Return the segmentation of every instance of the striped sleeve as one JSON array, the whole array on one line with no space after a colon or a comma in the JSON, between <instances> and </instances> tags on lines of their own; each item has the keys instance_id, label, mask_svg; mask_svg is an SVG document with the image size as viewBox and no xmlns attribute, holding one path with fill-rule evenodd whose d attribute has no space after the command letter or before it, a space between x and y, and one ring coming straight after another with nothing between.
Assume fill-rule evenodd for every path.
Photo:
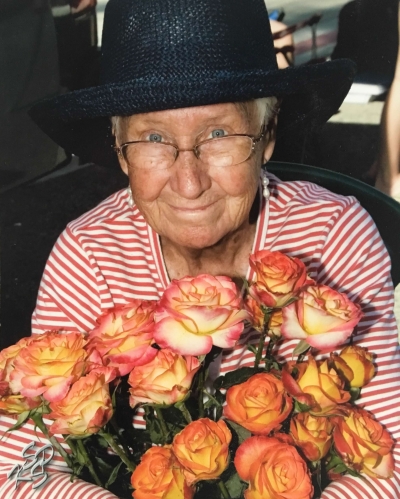
<instances>
[{"instance_id":1,"label":"striped sleeve","mask_svg":"<svg viewBox=\"0 0 400 499\"><path fill-rule=\"evenodd\" d=\"M322 494L322 499L398 499L400 495L400 422L399 400L400 394L400 358L396 325L393 313L393 288L390 275L390 260L379 234L371 218L357 203L350 206L343 212L329 231L321 260L318 279L347 293L351 299L361 305L364 316L354 334L354 343L367 349L375 355L376 375L370 383L362 389L362 397L356 402L372 413L375 417L391 434L396 443L394 448L395 468L394 477L387 480L366 478L361 480L348 475L337 482L333 482Z\"/></svg>"},{"instance_id":2,"label":"striped sleeve","mask_svg":"<svg viewBox=\"0 0 400 499\"><path fill-rule=\"evenodd\" d=\"M86 331L92 329L96 323L96 318L102 313L101 292L100 287L101 273L94 259L90 259L90 254L83 249L82 244L68 226L57 241L48 259L41 282L35 311L32 320L32 333L40 333L49 329L62 329L68 331L75 330Z\"/></svg>"}]
</instances>

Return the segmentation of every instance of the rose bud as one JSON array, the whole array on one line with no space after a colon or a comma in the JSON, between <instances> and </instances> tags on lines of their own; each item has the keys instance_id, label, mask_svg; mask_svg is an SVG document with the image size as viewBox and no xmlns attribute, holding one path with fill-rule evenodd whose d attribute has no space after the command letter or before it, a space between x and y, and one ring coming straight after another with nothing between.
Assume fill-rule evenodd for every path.
<instances>
[{"instance_id":1,"label":"rose bud","mask_svg":"<svg viewBox=\"0 0 400 499\"><path fill-rule=\"evenodd\" d=\"M156 324L154 336L157 344L163 348L169 348L173 351L182 355L203 355L208 353L213 345L223 348L232 348L240 336L244 328L244 320L249 318L248 312L244 309L242 300L233 281L229 277L219 276L215 277L204 274L196 277L187 277L177 280L173 280L161 299L155 315Z\"/></svg>"},{"instance_id":2,"label":"rose bud","mask_svg":"<svg viewBox=\"0 0 400 499\"><path fill-rule=\"evenodd\" d=\"M88 365L88 353L85 349L87 342L83 334L75 332L67 334L60 334L56 332L47 332L33 337L27 345L19 351L18 355L14 360L14 369L10 375L10 387L13 393L19 393L30 398L42 395L47 401L59 401L65 397L71 384L86 372Z\"/></svg>"},{"instance_id":3,"label":"rose bud","mask_svg":"<svg viewBox=\"0 0 400 499\"><path fill-rule=\"evenodd\" d=\"M128 304L116 307L103 315L99 320L99 326L90 332L89 336L90 342L87 348L97 350L107 366L117 368L120 376L126 375L136 366L145 364L155 357L157 350L151 346L154 342L153 334L155 301L134 300Z\"/></svg>"},{"instance_id":4,"label":"rose bud","mask_svg":"<svg viewBox=\"0 0 400 499\"><path fill-rule=\"evenodd\" d=\"M349 300L345 294L338 292L327 286L309 286L300 292L299 299L286 307L282 310L283 322L281 329L282 336L287 339L297 339L306 341L310 346L322 350L333 349L344 342L350 336L362 315L360 307Z\"/></svg>"},{"instance_id":5,"label":"rose bud","mask_svg":"<svg viewBox=\"0 0 400 499\"><path fill-rule=\"evenodd\" d=\"M292 400L285 390L282 381L270 373L262 373L251 376L246 382L233 386L227 390L226 397L226 405L224 408L224 416L229 419L237 423L255 434L268 435L272 430L279 429L280 423L286 419L290 413L292 408Z\"/></svg>"},{"instance_id":6,"label":"rose bud","mask_svg":"<svg viewBox=\"0 0 400 499\"><path fill-rule=\"evenodd\" d=\"M347 467L354 470L359 473L364 473L369 476L375 478L389 478L393 476L394 460L391 451L394 443L388 431L383 428L367 411L360 409L352 409L348 415L342 418L337 418L337 422L333 433L333 438L335 449Z\"/></svg>"},{"instance_id":7,"label":"rose bud","mask_svg":"<svg viewBox=\"0 0 400 499\"><path fill-rule=\"evenodd\" d=\"M169 445L164 447L150 447L142 457L140 463L136 468L131 477L131 483L134 489L133 495L133 499L192 499L194 495L194 489L186 483L183 470L173 453Z\"/></svg>"},{"instance_id":8,"label":"rose bud","mask_svg":"<svg viewBox=\"0 0 400 499\"><path fill-rule=\"evenodd\" d=\"M333 424L327 417L314 417L308 413L304 412L295 415L290 422L290 433L293 438L295 445L301 449L305 457L311 461L317 461L325 457L330 448L332 438Z\"/></svg>"},{"instance_id":9,"label":"rose bud","mask_svg":"<svg viewBox=\"0 0 400 499\"><path fill-rule=\"evenodd\" d=\"M286 498L309 499L313 496L313 488L308 467L293 445L282 442L276 438L261 436L255 436L247 439L238 448L235 455L234 464L240 478L249 483L249 487L244 494L245 499L282 499Z\"/></svg>"},{"instance_id":10,"label":"rose bud","mask_svg":"<svg viewBox=\"0 0 400 499\"><path fill-rule=\"evenodd\" d=\"M229 446L232 436L225 422L222 420L215 422L207 418L203 418L190 423L178 434L174 438L172 445L172 449L181 466L185 469L184 473L189 486L201 480L209 480L218 478L228 465L229 455Z\"/></svg>"},{"instance_id":11,"label":"rose bud","mask_svg":"<svg viewBox=\"0 0 400 499\"><path fill-rule=\"evenodd\" d=\"M194 375L200 367L200 362L196 357L190 356L182 356L167 349L164 349L157 352L156 357L148 363L142 366L135 367L131 372L129 376L128 382L130 386L130 404L132 408L139 404L160 404L171 405L184 399L188 393L190 389Z\"/></svg>"},{"instance_id":12,"label":"rose bud","mask_svg":"<svg viewBox=\"0 0 400 499\"><path fill-rule=\"evenodd\" d=\"M340 378L335 370L330 368L327 360L317 362L312 355L308 355L307 361L295 365L298 372L296 380L291 377L285 369L282 373L282 378L285 388L291 396L301 403L309 406L309 411L312 415L321 416L326 416L343 412L337 406L343 404L349 401L351 397L350 393L344 390L344 383Z\"/></svg>"},{"instance_id":13,"label":"rose bud","mask_svg":"<svg viewBox=\"0 0 400 499\"><path fill-rule=\"evenodd\" d=\"M306 272L306 268L303 262L297 258L288 256L280 252L276 251L261 250L250 256L250 265L256 276L256 280L250 287L249 293L257 301L263 304L267 307L274 308L284 307L298 292L301 288L311 282L308 277Z\"/></svg>"},{"instance_id":14,"label":"rose bud","mask_svg":"<svg viewBox=\"0 0 400 499\"><path fill-rule=\"evenodd\" d=\"M67 434L77 436L83 436L98 432L110 419L112 415L112 403L109 391L106 375L99 372L92 372L81 378L72 385L69 392L63 400L50 403L50 408L52 412L48 415L49 419L55 420L50 429L50 434Z\"/></svg>"},{"instance_id":15,"label":"rose bud","mask_svg":"<svg viewBox=\"0 0 400 499\"><path fill-rule=\"evenodd\" d=\"M246 309L249 313L249 320L253 327L255 329L259 331L263 331L265 322L265 314L261 308L260 303L248 294L245 300L244 305Z\"/></svg>"},{"instance_id":16,"label":"rose bud","mask_svg":"<svg viewBox=\"0 0 400 499\"><path fill-rule=\"evenodd\" d=\"M351 345L346 347L339 354L331 354L331 358L334 363L336 370L342 374L349 383L351 387L360 388L366 385L371 380L375 373L374 366L372 360L372 355L363 348Z\"/></svg>"},{"instance_id":17,"label":"rose bud","mask_svg":"<svg viewBox=\"0 0 400 499\"><path fill-rule=\"evenodd\" d=\"M272 335L277 338L281 337L281 328L283 321L282 309L277 309L279 310L276 310L272 313L270 318L268 335L270 336Z\"/></svg>"}]
</instances>

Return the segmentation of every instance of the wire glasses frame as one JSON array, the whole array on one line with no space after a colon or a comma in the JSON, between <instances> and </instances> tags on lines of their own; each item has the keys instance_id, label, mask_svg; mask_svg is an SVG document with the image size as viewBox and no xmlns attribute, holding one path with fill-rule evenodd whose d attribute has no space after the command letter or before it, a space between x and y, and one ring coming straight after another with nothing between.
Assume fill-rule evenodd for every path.
<instances>
[{"instance_id":1,"label":"wire glasses frame","mask_svg":"<svg viewBox=\"0 0 400 499\"><path fill-rule=\"evenodd\" d=\"M256 144L265 137L267 129L264 126L258 136L246 134L236 134L228 135L218 138L207 139L200 142L190 149L180 149L176 144L165 142L137 141L130 141L114 147L118 155L125 160L129 167L141 169L166 169L172 167L178 157L180 152L193 152L196 158L209 166L225 167L234 166L247 160L254 153Z\"/></svg>"}]
</instances>

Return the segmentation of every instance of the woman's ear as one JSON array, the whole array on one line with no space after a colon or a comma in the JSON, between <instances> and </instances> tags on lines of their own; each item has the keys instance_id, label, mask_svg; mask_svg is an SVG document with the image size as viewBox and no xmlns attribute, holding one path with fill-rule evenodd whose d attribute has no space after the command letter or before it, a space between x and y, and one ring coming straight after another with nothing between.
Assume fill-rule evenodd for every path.
<instances>
[{"instance_id":1,"label":"woman's ear","mask_svg":"<svg viewBox=\"0 0 400 499\"><path fill-rule=\"evenodd\" d=\"M274 150L275 145L276 141L276 132L277 126L278 114L274 114L268 123L267 128L267 133L266 133L264 150L263 154L264 164L268 162L270 159Z\"/></svg>"}]
</instances>

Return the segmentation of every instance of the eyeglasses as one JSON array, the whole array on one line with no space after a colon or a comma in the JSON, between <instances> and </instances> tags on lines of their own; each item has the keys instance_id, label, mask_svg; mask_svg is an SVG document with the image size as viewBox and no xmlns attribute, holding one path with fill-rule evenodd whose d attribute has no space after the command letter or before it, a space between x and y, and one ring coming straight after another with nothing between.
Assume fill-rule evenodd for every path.
<instances>
[{"instance_id":1,"label":"eyeglasses","mask_svg":"<svg viewBox=\"0 0 400 499\"><path fill-rule=\"evenodd\" d=\"M149 170L160 170L167 169L173 166L180 152L185 152L192 151L198 160L199 160L205 165L215 167L230 167L241 163L247 160L251 156L255 149L256 144L265 136L267 130L263 129L259 136L241 134L229 135L217 138L213 138L202 141L197 144L191 149L179 149L175 144L164 142L138 141L133 141L127 142L118 147L113 147L119 156L124 158L129 167L136 169Z\"/></svg>"}]
</instances>

